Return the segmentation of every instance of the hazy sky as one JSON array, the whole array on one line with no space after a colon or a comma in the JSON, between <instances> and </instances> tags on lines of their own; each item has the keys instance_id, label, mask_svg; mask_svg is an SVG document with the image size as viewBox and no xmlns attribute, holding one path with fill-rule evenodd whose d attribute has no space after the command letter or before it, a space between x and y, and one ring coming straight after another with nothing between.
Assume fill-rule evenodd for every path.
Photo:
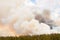
<instances>
[{"instance_id":1,"label":"hazy sky","mask_svg":"<svg viewBox=\"0 0 60 40\"><path fill-rule=\"evenodd\" d=\"M52 18L55 18L53 19L57 18L58 14L60 14L60 0L31 0L32 2L33 3L39 7L41 9L39 10L49 9L51 12Z\"/></svg>"}]
</instances>

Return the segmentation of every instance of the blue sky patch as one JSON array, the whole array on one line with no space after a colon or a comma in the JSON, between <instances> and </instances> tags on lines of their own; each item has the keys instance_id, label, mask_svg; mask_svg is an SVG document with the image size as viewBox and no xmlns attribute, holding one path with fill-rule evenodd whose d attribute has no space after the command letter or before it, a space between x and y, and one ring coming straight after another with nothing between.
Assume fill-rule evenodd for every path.
<instances>
[{"instance_id":1,"label":"blue sky patch","mask_svg":"<svg viewBox=\"0 0 60 40\"><path fill-rule=\"evenodd\" d=\"M36 3L36 0L31 0L32 3Z\"/></svg>"}]
</instances>

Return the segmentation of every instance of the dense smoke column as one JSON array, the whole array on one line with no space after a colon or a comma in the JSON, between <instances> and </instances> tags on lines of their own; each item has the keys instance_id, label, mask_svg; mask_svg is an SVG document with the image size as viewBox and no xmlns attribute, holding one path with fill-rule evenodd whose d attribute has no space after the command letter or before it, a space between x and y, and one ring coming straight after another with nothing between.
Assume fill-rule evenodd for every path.
<instances>
[{"instance_id":1,"label":"dense smoke column","mask_svg":"<svg viewBox=\"0 0 60 40\"><path fill-rule=\"evenodd\" d=\"M44 23L50 26L50 29L53 29L53 26L57 26L54 24L54 21L50 19L50 11L48 10L44 10L43 13L43 15L39 14L36 14L35 19L39 21L39 23Z\"/></svg>"}]
</instances>

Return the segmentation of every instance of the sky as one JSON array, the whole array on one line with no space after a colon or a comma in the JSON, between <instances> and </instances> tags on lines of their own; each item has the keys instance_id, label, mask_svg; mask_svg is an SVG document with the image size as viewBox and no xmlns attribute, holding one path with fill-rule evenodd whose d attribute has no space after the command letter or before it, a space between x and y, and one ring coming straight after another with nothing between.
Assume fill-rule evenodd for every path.
<instances>
[{"instance_id":1,"label":"sky","mask_svg":"<svg viewBox=\"0 0 60 40\"><path fill-rule=\"evenodd\" d=\"M40 8L40 10L49 9L51 12L52 19L54 19L55 20L58 16L60 13L60 0L32 0L30 1L36 5L36 6Z\"/></svg>"}]
</instances>

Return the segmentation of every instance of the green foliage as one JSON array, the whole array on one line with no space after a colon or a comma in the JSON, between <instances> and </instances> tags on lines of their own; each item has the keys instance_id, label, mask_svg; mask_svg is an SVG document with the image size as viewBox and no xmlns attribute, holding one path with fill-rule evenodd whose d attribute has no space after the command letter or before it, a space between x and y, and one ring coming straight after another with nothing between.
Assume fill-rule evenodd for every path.
<instances>
[{"instance_id":1,"label":"green foliage","mask_svg":"<svg viewBox=\"0 0 60 40\"><path fill-rule=\"evenodd\" d=\"M0 40L60 40L60 34L52 34L50 35L38 35L30 36L26 36L14 37L0 37Z\"/></svg>"}]
</instances>

